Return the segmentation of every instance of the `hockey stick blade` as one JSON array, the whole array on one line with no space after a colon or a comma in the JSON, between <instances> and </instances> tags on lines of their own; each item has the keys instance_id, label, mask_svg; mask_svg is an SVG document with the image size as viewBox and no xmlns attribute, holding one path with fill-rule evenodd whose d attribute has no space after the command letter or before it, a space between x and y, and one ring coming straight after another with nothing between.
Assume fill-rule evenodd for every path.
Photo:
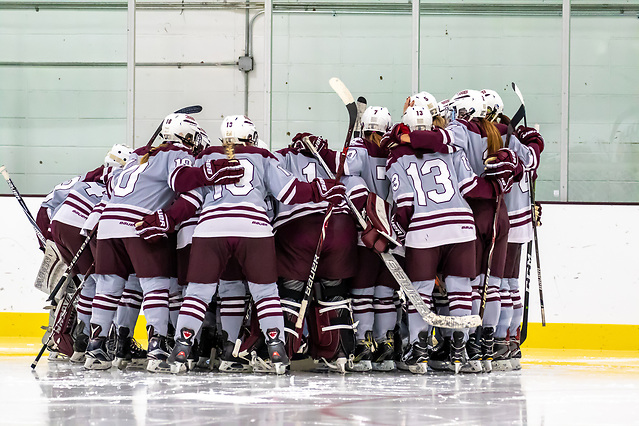
<instances>
[{"instance_id":1,"label":"hockey stick blade","mask_svg":"<svg viewBox=\"0 0 639 426\"><path fill-rule=\"evenodd\" d=\"M525 103L522 95L521 92L518 87L513 81L511 84L513 89L518 97L521 103L521 104L525 106Z\"/></svg>"},{"instance_id":2,"label":"hockey stick blade","mask_svg":"<svg viewBox=\"0 0 639 426\"><path fill-rule=\"evenodd\" d=\"M338 95L342 100L345 105L347 105L351 103L355 103L354 99L350 91L340 79L336 77L332 77L329 81L331 87Z\"/></svg>"},{"instance_id":3,"label":"hockey stick blade","mask_svg":"<svg viewBox=\"0 0 639 426\"><path fill-rule=\"evenodd\" d=\"M202 107L199 105L191 105L193 106L188 106L180 109L174 112L176 114L193 114L198 113L202 111ZM147 141L146 147L149 148L153 143L161 131L164 120L162 121L148 142Z\"/></svg>"},{"instance_id":4,"label":"hockey stick blade","mask_svg":"<svg viewBox=\"0 0 639 426\"><path fill-rule=\"evenodd\" d=\"M481 326L481 319L478 315L462 316L445 316L436 314L430 310L421 297L406 274L396 260L392 254L386 252L379 254L388 269L400 286L402 292L410 301L424 320L431 325L443 328L466 328ZM335 179L334 175L310 141L302 139L330 178ZM350 199L346 197L347 204L356 218L359 224L365 228L366 223L361 214L354 205ZM393 243L400 245L398 242Z\"/></svg>"}]
</instances>

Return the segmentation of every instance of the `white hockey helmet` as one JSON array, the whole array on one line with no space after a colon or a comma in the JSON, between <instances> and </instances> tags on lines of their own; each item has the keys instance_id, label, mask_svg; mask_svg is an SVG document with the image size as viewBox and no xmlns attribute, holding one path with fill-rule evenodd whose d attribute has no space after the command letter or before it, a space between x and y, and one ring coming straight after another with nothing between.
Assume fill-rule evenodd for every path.
<instances>
[{"instance_id":1,"label":"white hockey helmet","mask_svg":"<svg viewBox=\"0 0 639 426\"><path fill-rule=\"evenodd\" d=\"M495 91L490 89L485 89L481 91L487 105L487 113L486 118L493 122L497 117L497 116L503 112L504 105L502 99L499 94Z\"/></svg>"},{"instance_id":2,"label":"white hockey helmet","mask_svg":"<svg viewBox=\"0 0 639 426\"><path fill-rule=\"evenodd\" d=\"M104 162L105 167L110 167L119 168L124 166L132 153L132 149L124 145L119 144L115 144L109 151L105 157Z\"/></svg>"},{"instance_id":3,"label":"white hockey helmet","mask_svg":"<svg viewBox=\"0 0 639 426\"><path fill-rule=\"evenodd\" d=\"M439 115L439 111L437 102L435 97L431 94L425 91L423 91L411 96L410 99L414 102L413 106L418 107L425 107L430 113L434 117Z\"/></svg>"},{"instance_id":4,"label":"white hockey helmet","mask_svg":"<svg viewBox=\"0 0 639 426\"><path fill-rule=\"evenodd\" d=\"M460 118L464 119L479 118L485 117L487 112L487 106L483 96L480 91L467 89L469 90L463 90L457 93L451 98L450 107L453 115L452 119Z\"/></svg>"},{"instance_id":5,"label":"white hockey helmet","mask_svg":"<svg viewBox=\"0 0 639 426\"><path fill-rule=\"evenodd\" d=\"M194 150L200 148L203 143L203 138L209 139L208 138L203 130L192 116L185 114L174 114L167 115L163 121L161 134L165 142L174 143L180 143Z\"/></svg>"},{"instance_id":6,"label":"white hockey helmet","mask_svg":"<svg viewBox=\"0 0 639 426\"><path fill-rule=\"evenodd\" d=\"M408 107L404 114L402 118L402 122L409 127L411 131L420 130L430 130L432 126L433 118L429 111L426 107L420 106L415 106L411 107Z\"/></svg>"},{"instance_id":7,"label":"white hockey helmet","mask_svg":"<svg viewBox=\"0 0 639 426\"><path fill-rule=\"evenodd\" d=\"M439 115L448 121L450 121L451 115L450 103L450 99L444 99L438 103L438 107Z\"/></svg>"},{"instance_id":8,"label":"white hockey helmet","mask_svg":"<svg viewBox=\"0 0 639 426\"><path fill-rule=\"evenodd\" d=\"M390 112L386 107L374 106L369 106L362 115L361 120L361 131L365 132L369 131L385 133L391 129L392 125L392 120Z\"/></svg>"},{"instance_id":9,"label":"white hockey helmet","mask_svg":"<svg viewBox=\"0 0 639 426\"><path fill-rule=\"evenodd\" d=\"M256 145L258 140L258 134L254 124L249 118L243 115L232 115L224 118L220 128L222 137L222 143L224 144L228 143L250 145Z\"/></svg>"}]
</instances>

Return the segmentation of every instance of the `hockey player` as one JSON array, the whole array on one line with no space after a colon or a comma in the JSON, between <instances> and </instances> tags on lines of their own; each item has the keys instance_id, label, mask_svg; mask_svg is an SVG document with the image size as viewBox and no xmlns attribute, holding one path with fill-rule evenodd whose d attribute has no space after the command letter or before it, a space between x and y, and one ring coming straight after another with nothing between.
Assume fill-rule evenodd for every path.
<instances>
[{"instance_id":1,"label":"hockey player","mask_svg":"<svg viewBox=\"0 0 639 426\"><path fill-rule=\"evenodd\" d=\"M477 231L476 254L478 275L473 281L473 314L479 313L489 254L492 245L492 261L485 298L486 302L481 333L477 329L469 345L469 356L471 360L481 359L484 371L491 371L493 354L494 332L500 313L501 303L499 290L504 271L509 225L506 203L499 203L494 200L469 200L469 205L473 211ZM454 144L465 151L471 168L478 175L484 174L486 157L496 154L505 145L507 136L505 126L498 128L491 122L486 120L487 104L481 92L474 90L465 90L457 93L451 100L450 107L454 119L447 128L454 136ZM511 136L508 141L509 150L502 151L505 160L512 163L520 161L524 171L536 167L537 157L533 151L518 141L516 137ZM519 172L515 178L518 182L524 174ZM497 226L493 231L495 217Z\"/></svg>"},{"instance_id":2,"label":"hockey player","mask_svg":"<svg viewBox=\"0 0 639 426\"><path fill-rule=\"evenodd\" d=\"M147 371L161 371L168 355L166 344L169 308L168 295L170 286L171 266L174 262L174 251L165 235L168 223L161 209L166 208L173 202L177 193L189 191L199 186L224 184L238 181L243 174L243 169L225 159L205 163L202 167L193 167L194 158L192 153L202 142L206 135L193 118L184 114L171 114L164 119L162 127L163 144L150 150L137 151L118 178L111 198L105 208L98 224L96 270L96 293L93 303L90 341L87 350L86 369L105 369L110 367L112 360L106 349L106 336L129 274L136 273L143 291L145 315L149 340ZM143 239L138 236L134 224L144 219L146 231ZM158 240L152 245L148 240Z\"/></svg>"},{"instance_id":3,"label":"hockey player","mask_svg":"<svg viewBox=\"0 0 639 426\"><path fill-rule=\"evenodd\" d=\"M500 169L502 182L495 185L471 172L464 151L442 142L453 140L452 132L437 128L430 129L431 117L426 111L413 108L405 118L416 129L417 118L428 124L428 130L410 132L407 145L401 141L402 135L410 129L402 124L396 125L387 137L392 140L389 145L403 144L392 149L387 168L396 207L395 216L399 226L406 231L406 265L407 273L427 304L432 308L432 296L436 276L439 272L444 278L447 288L451 315L469 315L471 308L470 297L471 289L470 280L475 274L475 227L472 212L464 198L476 198L491 199L507 188L509 164ZM428 327L414 308L409 307L410 348L403 359L413 373L422 373L426 372ZM465 330L454 330L449 356L455 372L459 372L465 361Z\"/></svg>"},{"instance_id":4,"label":"hockey player","mask_svg":"<svg viewBox=\"0 0 639 426\"><path fill-rule=\"evenodd\" d=\"M521 355L518 342L518 330L523 313L523 306L519 290L519 275L521 252L522 245L532 239L532 221L530 199L530 184L529 179L530 173L526 173L518 183L514 185L510 192L504 194L504 201L507 207L510 226L505 263L504 276L501 281L500 293L501 301L501 308L498 324L495 329L495 338L494 355L492 364L494 369L498 371L506 371L512 368L520 368L518 361ZM509 118L503 115L503 102L498 93L493 90L486 89L482 91L488 107L486 119L493 122L498 120L509 122ZM516 134L521 142L538 150L535 155L538 159L543 149L543 141L536 131L525 133L517 129ZM496 124L502 133L508 129L503 125Z\"/></svg>"},{"instance_id":5,"label":"hockey player","mask_svg":"<svg viewBox=\"0 0 639 426\"><path fill-rule=\"evenodd\" d=\"M357 270L357 256L356 252L357 232L346 203L334 206L326 229L319 260L315 274L314 290L315 298L311 304L308 327L310 340L307 345L312 359L324 361L328 367L343 372L348 358L352 353L355 345L351 305L344 279L354 276ZM279 281L279 290L284 312L287 352L289 357L305 352L305 340L301 329L296 329L301 304L328 206L327 202L290 205L277 202L274 222ZM275 153L283 167L301 181L311 182L317 177L328 178L327 173L302 142L306 136L321 156L336 158L336 151L329 150L327 141L320 136L315 136L308 133L297 133L290 146ZM349 192L351 199L365 193L365 186L356 184ZM355 178L344 177L343 181L349 186Z\"/></svg>"},{"instance_id":6,"label":"hockey player","mask_svg":"<svg viewBox=\"0 0 639 426\"><path fill-rule=\"evenodd\" d=\"M282 374L289 364L284 345L284 326L280 301L276 284L277 276L274 241L265 199L270 193L279 200L288 203L331 201L338 202L344 194L344 187L335 181L316 179L311 183L300 182L284 169L270 152L253 146L257 138L257 133L244 136L243 127L253 125L248 118L241 116L229 116L223 121L222 128L223 141L227 146L213 146L203 151L198 160L198 164L208 165L227 158L225 147L229 151L228 156L237 159L246 172L238 184L201 188L191 192L193 204L184 201L181 205L174 204L171 210L157 212L149 217L159 216L166 217L168 232L174 224L192 215L198 207L202 207L200 218L194 233L188 275L188 284L178 320L176 344L169 360L173 372L184 371L186 360L192 348L194 337L201 327L208 304L215 293L221 275L230 257L235 257L246 277L256 310L256 314L266 339L270 361L275 372ZM141 234L147 229L148 215L138 230Z\"/></svg>"}]
</instances>

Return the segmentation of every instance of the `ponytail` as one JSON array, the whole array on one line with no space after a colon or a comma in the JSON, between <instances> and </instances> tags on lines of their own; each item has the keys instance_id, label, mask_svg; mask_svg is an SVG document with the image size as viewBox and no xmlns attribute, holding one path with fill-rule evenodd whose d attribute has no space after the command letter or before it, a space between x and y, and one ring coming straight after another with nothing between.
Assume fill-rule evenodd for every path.
<instances>
[{"instance_id":1,"label":"ponytail","mask_svg":"<svg viewBox=\"0 0 639 426\"><path fill-rule=\"evenodd\" d=\"M502 141L501 134L494 124L490 121L485 118L478 118L479 124L483 129L487 136L487 154L491 155L497 152L502 146Z\"/></svg>"}]
</instances>

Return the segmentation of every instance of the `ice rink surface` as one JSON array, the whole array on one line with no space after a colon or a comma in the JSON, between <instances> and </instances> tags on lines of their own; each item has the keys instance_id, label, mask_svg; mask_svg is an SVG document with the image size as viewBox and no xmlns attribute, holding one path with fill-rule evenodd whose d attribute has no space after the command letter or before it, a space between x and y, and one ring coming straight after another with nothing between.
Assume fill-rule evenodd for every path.
<instances>
[{"instance_id":1,"label":"ice rink surface","mask_svg":"<svg viewBox=\"0 0 639 426\"><path fill-rule=\"evenodd\" d=\"M183 375L153 374L138 370L85 371L82 367L64 362L49 362L43 359L34 371L29 367L34 357L0 356L0 394L1 424L20 425L30 424L91 425L101 424L166 425L180 424L191 425L401 425L620 425L639 424L636 412L639 401L639 354L633 353L624 357L608 357L601 352L594 356L575 356L576 352L548 352L530 350L524 357L522 371L456 375L435 372L420 376L406 372L337 374L298 370L283 376L256 374L227 374L215 372L193 372Z\"/></svg>"}]
</instances>

